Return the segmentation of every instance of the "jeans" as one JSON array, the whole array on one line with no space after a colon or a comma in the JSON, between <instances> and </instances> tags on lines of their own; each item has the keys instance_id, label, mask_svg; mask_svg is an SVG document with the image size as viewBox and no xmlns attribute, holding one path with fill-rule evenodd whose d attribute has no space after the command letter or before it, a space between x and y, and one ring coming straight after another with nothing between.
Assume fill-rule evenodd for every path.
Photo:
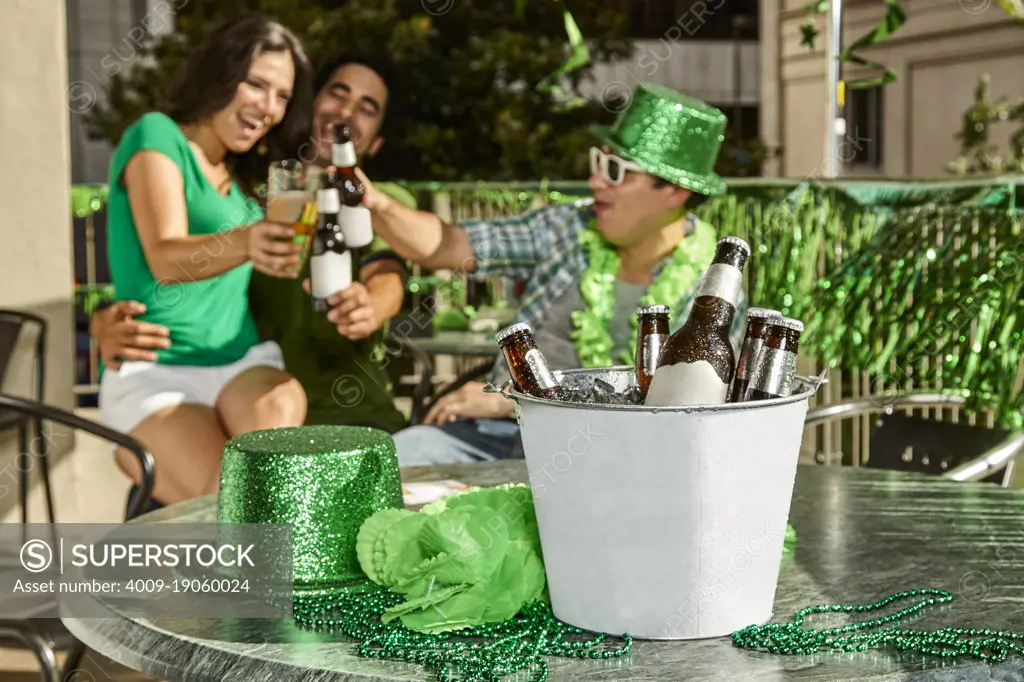
<instances>
[{"instance_id":1,"label":"jeans","mask_svg":"<svg viewBox=\"0 0 1024 682\"><path fill-rule=\"evenodd\" d=\"M479 419L475 420L456 420L440 427L429 425L415 425L393 434L400 466L410 466L487 461L503 459L523 459L524 455L518 423L514 420Z\"/></svg>"}]
</instances>

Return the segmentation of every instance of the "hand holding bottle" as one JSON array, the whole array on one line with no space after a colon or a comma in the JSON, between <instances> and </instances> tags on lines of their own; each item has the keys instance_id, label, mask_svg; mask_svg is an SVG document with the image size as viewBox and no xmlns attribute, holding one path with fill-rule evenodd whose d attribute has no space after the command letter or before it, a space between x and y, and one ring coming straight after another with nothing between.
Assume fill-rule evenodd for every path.
<instances>
[{"instance_id":1,"label":"hand holding bottle","mask_svg":"<svg viewBox=\"0 0 1024 682\"><path fill-rule=\"evenodd\" d=\"M386 194L377 190L366 176L362 170L357 167L354 171L364 186L363 205L372 212L384 213L390 208L394 200Z\"/></svg>"}]
</instances>

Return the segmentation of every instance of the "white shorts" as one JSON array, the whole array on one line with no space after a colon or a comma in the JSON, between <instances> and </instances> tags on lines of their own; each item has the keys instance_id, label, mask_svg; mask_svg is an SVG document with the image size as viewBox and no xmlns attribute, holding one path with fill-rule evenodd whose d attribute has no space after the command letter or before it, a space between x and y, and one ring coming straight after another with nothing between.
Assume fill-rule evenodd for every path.
<instances>
[{"instance_id":1,"label":"white shorts","mask_svg":"<svg viewBox=\"0 0 1024 682\"><path fill-rule=\"evenodd\" d=\"M228 365L204 367L200 366L167 365L150 362L135 361L123 362L117 370L105 369L99 389L99 407L102 421L111 428L127 434L147 417L164 408L187 403L213 407L223 388L243 371L256 366L268 366L284 370L282 351L276 342L268 341L252 347L242 359Z\"/></svg>"}]
</instances>

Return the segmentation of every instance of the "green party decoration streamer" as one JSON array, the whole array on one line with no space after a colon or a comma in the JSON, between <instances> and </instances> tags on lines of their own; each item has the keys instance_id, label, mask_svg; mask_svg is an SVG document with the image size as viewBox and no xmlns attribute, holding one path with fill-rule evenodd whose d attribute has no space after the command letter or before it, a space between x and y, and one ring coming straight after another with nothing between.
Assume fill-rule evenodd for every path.
<instances>
[{"instance_id":1,"label":"green party decoration streamer","mask_svg":"<svg viewBox=\"0 0 1024 682\"><path fill-rule=\"evenodd\" d=\"M898 74L885 66L861 56L857 51L879 44L894 33L906 23L907 14L898 0L884 0L886 10L882 21L870 32L859 38L839 55L839 62L846 62L881 71L880 75L876 77L847 82L847 87L854 89L861 89L882 86L898 80ZM808 18L801 28L802 36L801 44L813 49L815 40L819 33L812 19ZM828 0L816 0L806 4L803 9L805 15L825 14L830 6Z\"/></svg>"},{"instance_id":2,"label":"green party decoration streamer","mask_svg":"<svg viewBox=\"0 0 1024 682\"><path fill-rule=\"evenodd\" d=\"M1010 16L1020 21L1024 21L1024 0L997 0L997 2L1004 11Z\"/></svg>"},{"instance_id":3,"label":"green party decoration streamer","mask_svg":"<svg viewBox=\"0 0 1024 682\"><path fill-rule=\"evenodd\" d=\"M549 93L558 97L567 97L567 92L554 82L562 76L585 65L590 59L589 50L577 25L570 11L566 8L563 13L565 28L569 44L572 50L570 55L564 63L553 73L541 81L536 88L540 91ZM577 96L573 96L558 103L555 107L556 111L563 111L583 106L587 103L587 99Z\"/></svg>"},{"instance_id":4,"label":"green party decoration streamer","mask_svg":"<svg viewBox=\"0 0 1024 682\"><path fill-rule=\"evenodd\" d=\"M898 0L885 0L886 12L881 22L876 26L874 30L858 39L840 54L839 60L882 71L880 75L876 77L847 82L847 86L851 89L863 89L882 86L898 80L898 74L893 70L859 55L856 51L878 44L894 33L905 24L907 19L905 11Z\"/></svg>"}]
</instances>

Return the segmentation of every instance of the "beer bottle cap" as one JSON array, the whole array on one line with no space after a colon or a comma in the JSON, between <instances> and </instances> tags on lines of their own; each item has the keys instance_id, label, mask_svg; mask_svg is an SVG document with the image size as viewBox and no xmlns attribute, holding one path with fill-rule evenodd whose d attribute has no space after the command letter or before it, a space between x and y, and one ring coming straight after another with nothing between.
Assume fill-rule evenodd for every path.
<instances>
[{"instance_id":1,"label":"beer bottle cap","mask_svg":"<svg viewBox=\"0 0 1024 682\"><path fill-rule=\"evenodd\" d=\"M748 318L766 319L768 318L781 317L781 313L776 310L757 307L750 307L747 313Z\"/></svg>"},{"instance_id":2,"label":"beer bottle cap","mask_svg":"<svg viewBox=\"0 0 1024 682\"><path fill-rule=\"evenodd\" d=\"M670 310L667 305L656 304L638 307L636 313L638 315L653 314L669 314Z\"/></svg>"},{"instance_id":3,"label":"beer bottle cap","mask_svg":"<svg viewBox=\"0 0 1024 682\"><path fill-rule=\"evenodd\" d=\"M745 255L749 257L751 250L749 244L741 238L729 236L731 237L725 237L719 240L719 244L729 244L737 246L744 251Z\"/></svg>"},{"instance_id":4,"label":"beer bottle cap","mask_svg":"<svg viewBox=\"0 0 1024 682\"><path fill-rule=\"evenodd\" d=\"M772 320L772 325L792 330L799 332L803 332L804 326L801 321L792 318L780 317L782 318Z\"/></svg>"},{"instance_id":5,"label":"beer bottle cap","mask_svg":"<svg viewBox=\"0 0 1024 682\"><path fill-rule=\"evenodd\" d=\"M496 337L496 341L500 343L514 334L525 331L526 332L531 332L532 330L528 323L515 323L497 332Z\"/></svg>"}]
</instances>

